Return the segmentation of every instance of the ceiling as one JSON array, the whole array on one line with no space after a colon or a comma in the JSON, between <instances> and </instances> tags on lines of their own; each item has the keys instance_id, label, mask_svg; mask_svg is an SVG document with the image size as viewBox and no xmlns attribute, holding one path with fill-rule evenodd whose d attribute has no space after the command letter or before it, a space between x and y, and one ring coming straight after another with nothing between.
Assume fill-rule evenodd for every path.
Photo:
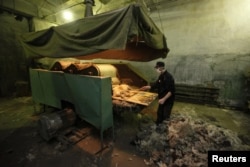
<instances>
[{"instance_id":1,"label":"ceiling","mask_svg":"<svg viewBox=\"0 0 250 167\"><path fill-rule=\"evenodd\" d=\"M0 8L21 14L25 16L34 17L34 16L38 18L43 19L61 24L65 23L62 18L62 11L69 10L74 14L74 20L84 17L85 10L85 6L84 2L92 0L10 0L0 0ZM140 4L149 12L151 12L164 7L182 3L192 0L93 0L96 5L92 7L94 15L109 11L123 7L129 4L136 3Z\"/></svg>"},{"instance_id":2,"label":"ceiling","mask_svg":"<svg viewBox=\"0 0 250 167\"><path fill-rule=\"evenodd\" d=\"M106 10L111 10L115 8L119 8L132 3L139 3L145 5L149 10L156 9L156 8L159 4L168 3L173 3L177 1L177 0L93 0L95 4L96 7L101 7L105 9ZM49 11L54 12L59 11L66 8L72 7L76 5L83 5L83 3L87 0L24 0L38 6L39 10L43 10L49 12Z\"/></svg>"}]
</instances>

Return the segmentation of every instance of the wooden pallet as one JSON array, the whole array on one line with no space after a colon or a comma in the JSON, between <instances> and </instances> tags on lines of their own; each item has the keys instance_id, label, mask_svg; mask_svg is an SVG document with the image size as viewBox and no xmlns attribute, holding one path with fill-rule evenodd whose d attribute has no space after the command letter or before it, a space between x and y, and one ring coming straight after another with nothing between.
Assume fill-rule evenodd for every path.
<instances>
[{"instance_id":1,"label":"wooden pallet","mask_svg":"<svg viewBox=\"0 0 250 167\"><path fill-rule=\"evenodd\" d=\"M122 97L117 97L113 96L112 98L118 100L126 101L129 102L142 105L147 106L155 100L157 96L157 94L155 93L143 91L137 91L131 90L136 93L134 95L129 97L125 97L121 98Z\"/></svg>"},{"instance_id":2,"label":"wooden pallet","mask_svg":"<svg viewBox=\"0 0 250 167\"><path fill-rule=\"evenodd\" d=\"M176 99L177 101L190 102L194 103L203 104L218 105L217 98L218 100L219 94L219 89L217 88L208 87L198 86L193 86L180 84L176 84Z\"/></svg>"}]
</instances>

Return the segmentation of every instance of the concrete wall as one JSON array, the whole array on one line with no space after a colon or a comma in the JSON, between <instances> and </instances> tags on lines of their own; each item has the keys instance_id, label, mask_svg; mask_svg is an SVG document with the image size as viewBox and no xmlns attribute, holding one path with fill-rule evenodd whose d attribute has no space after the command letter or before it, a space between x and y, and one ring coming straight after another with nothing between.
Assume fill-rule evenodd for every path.
<instances>
[{"instance_id":1,"label":"concrete wall","mask_svg":"<svg viewBox=\"0 0 250 167\"><path fill-rule=\"evenodd\" d=\"M197 1L189 1L189 3L170 7L166 6L159 6L159 10L153 12L150 16L167 37L168 44L170 49L170 53L165 61L167 65L168 70L174 75L176 82L191 85L195 85L214 86L220 88L220 100L221 104L240 107L244 107L246 103L246 78L244 74L249 70L250 62L250 49L249 45L250 41L250 0L221 0L217 1L211 0L201 0Z\"/></svg>"},{"instance_id":2,"label":"concrete wall","mask_svg":"<svg viewBox=\"0 0 250 167\"><path fill-rule=\"evenodd\" d=\"M0 14L0 24L1 22L0 31L0 72L0 96L18 96L27 95L29 87L28 86L28 82L29 78L28 73L28 68L25 56L22 48L18 38L22 33L26 33L30 31L29 23L27 18L23 17L19 20L16 19L16 15L10 12L3 12L3 10ZM32 28L35 32L47 28L51 26L57 26L54 24L34 18Z\"/></svg>"},{"instance_id":3,"label":"concrete wall","mask_svg":"<svg viewBox=\"0 0 250 167\"><path fill-rule=\"evenodd\" d=\"M0 24L1 22L0 31L0 86L0 97L3 96L12 96L15 91L16 93L16 85L21 83L23 83L18 81L27 81L28 77L27 69L25 59L23 52L23 51L18 40L18 36L22 33L28 32L29 28L27 19L23 18L22 20L17 20L15 19L15 15L7 12L1 12L0 17Z\"/></svg>"}]
</instances>

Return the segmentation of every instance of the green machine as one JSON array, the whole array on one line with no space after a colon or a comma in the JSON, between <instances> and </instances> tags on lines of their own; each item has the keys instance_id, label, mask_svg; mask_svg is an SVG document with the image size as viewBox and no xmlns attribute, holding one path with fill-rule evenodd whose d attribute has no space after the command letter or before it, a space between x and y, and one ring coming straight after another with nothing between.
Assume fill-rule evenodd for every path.
<instances>
[{"instance_id":1,"label":"green machine","mask_svg":"<svg viewBox=\"0 0 250 167\"><path fill-rule=\"evenodd\" d=\"M51 71L39 69L29 69L32 94L33 100L38 103L43 104L54 107L59 109L63 109L63 103L66 102L73 104L75 112L79 117L89 123L95 127L100 130L101 140L103 143L103 132L109 128L112 128L114 134L113 124L112 101L112 90L111 77L95 76L76 75L74 74L64 73L60 71ZM50 135L46 134L46 139L50 139ZM47 130L51 129L52 125L49 129Z\"/></svg>"},{"instance_id":2,"label":"green machine","mask_svg":"<svg viewBox=\"0 0 250 167\"><path fill-rule=\"evenodd\" d=\"M20 40L26 56L28 60L32 60L31 62L37 58L47 57L52 58L64 58L75 57L80 60L109 59L121 60L138 61L146 62L160 58L166 58L169 51L165 36L158 28L140 5L134 4L117 10L77 20L73 22L39 31L20 35ZM30 69L30 81L33 100L38 103L57 108L63 110L60 116L54 115L49 118L42 119L41 124L48 128L42 130L43 137L48 140L53 136L56 130L66 125L72 125L75 119L74 114L100 130L102 141L104 131L109 128L113 128L112 84L112 81L117 81L116 77L106 76L106 65L97 65L97 69L101 69L100 76L90 76L78 74L65 73L61 71L53 71L38 69ZM131 81L138 84L133 86L140 86L146 84L144 80L140 79L129 70L121 65L115 65L121 72L120 76L125 81ZM74 111L65 109L64 103L72 104ZM70 119L65 119L65 114L70 116Z\"/></svg>"}]
</instances>

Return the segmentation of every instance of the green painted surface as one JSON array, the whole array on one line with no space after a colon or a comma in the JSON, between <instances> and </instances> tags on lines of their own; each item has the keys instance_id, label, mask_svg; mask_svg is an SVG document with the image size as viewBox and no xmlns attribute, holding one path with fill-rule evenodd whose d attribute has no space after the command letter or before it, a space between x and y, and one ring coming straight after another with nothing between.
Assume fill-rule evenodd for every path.
<instances>
[{"instance_id":1,"label":"green painted surface","mask_svg":"<svg viewBox=\"0 0 250 167\"><path fill-rule=\"evenodd\" d=\"M75 106L75 111L79 117L93 125L102 131L108 128L113 126L113 122L111 86L111 77L95 77L79 75L70 74L66 74L61 72L53 72L45 70L34 69L30 69L31 86L32 92L32 96L34 101L40 103L50 106L58 108L62 108L61 104L63 100L71 103Z\"/></svg>"}]
</instances>

